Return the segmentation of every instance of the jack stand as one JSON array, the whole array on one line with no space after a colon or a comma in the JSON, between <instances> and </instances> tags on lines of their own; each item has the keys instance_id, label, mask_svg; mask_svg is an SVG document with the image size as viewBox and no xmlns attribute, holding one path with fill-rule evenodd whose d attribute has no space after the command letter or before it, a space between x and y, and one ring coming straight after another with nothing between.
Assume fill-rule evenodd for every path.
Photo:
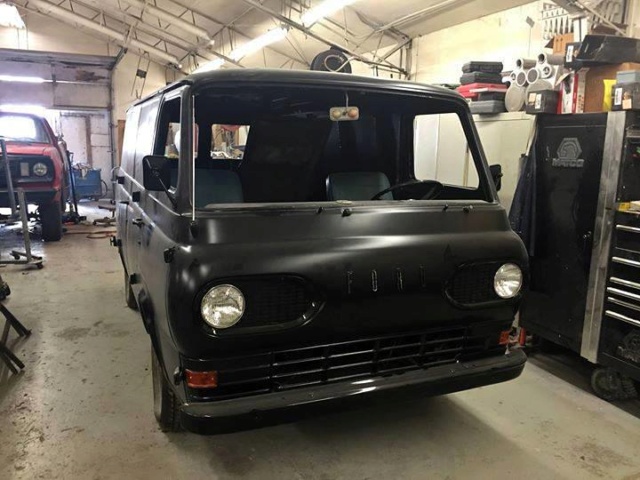
<instances>
[{"instance_id":1,"label":"jack stand","mask_svg":"<svg viewBox=\"0 0 640 480\"><path fill-rule=\"evenodd\" d=\"M3 333L0 339L0 357L14 374L18 374L20 370L25 368L24 363L7 347L6 343L11 326L17 332L20 337L28 337L32 332L24 326L4 305L0 303L0 312L5 318L5 325Z\"/></svg>"},{"instance_id":2,"label":"jack stand","mask_svg":"<svg viewBox=\"0 0 640 480\"><path fill-rule=\"evenodd\" d=\"M99 226L97 225L108 227L112 226L115 222L115 206L111 205L107 206L99 205L98 208L104 210L111 212L111 217L106 216L101 219L97 219L93 221L93 226Z\"/></svg>"},{"instance_id":3,"label":"jack stand","mask_svg":"<svg viewBox=\"0 0 640 480\"><path fill-rule=\"evenodd\" d=\"M22 233L25 250L24 252L13 250L9 253L15 260L0 260L0 264L19 264L34 265L39 269L43 269L43 257L32 254L30 236L27 213L27 206L23 189L18 187L17 192L20 208L18 209L22 225ZM20 259L24 256L24 260Z\"/></svg>"},{"instance_id":4,"label":"jack stand","mask_svg":"<svg viewBox=\"0 0 640 480\"><path fill-rule=\"evenodd\" d=\"M5 140L0 138L0 146L2 157L2 162L5 170L7 191L11 208L11 215L10 219L20 218L25 252L11 251L14 260L0 260L0 264L25 264L34 265L39 269L43 268L42 257L38 256L32 254L29 228L28 207L25 197L24 190L21 188L14 189L9 160L7 153ZM16 203L16 192L18 197L19 207ZM25 260L21 260L20 257L25 257Z\"/></svg>"},{"instance_id":5,"label":"jack stand","mask_svg":"<svg viewBox=\"0 0 640 480\"><path fill-rule=\"evenodd\" d=\"M77 193L76 192L75 177L73 174L73 166L72 161L73 153L67 151L67 155L66 155L69 172L69 178L71 194L70 205L70 212L63 212L63 217L62 219L63 223L69 223L78 224L87 220L86 216L82 216L79 214Z\"/></svg>"},{"instance_id":6,"label":"jack stand","mask_svg":"<svg viewBox=\"0 0 640 480\"><path fill-rule=\"evenodd\" d=\"M86 221L87 217L79 215L77 212L73 211L65 213L64 213L62 218L63 224L72 223L77 225L78 224L84 221Z\"/></svg>"}]
</instances>

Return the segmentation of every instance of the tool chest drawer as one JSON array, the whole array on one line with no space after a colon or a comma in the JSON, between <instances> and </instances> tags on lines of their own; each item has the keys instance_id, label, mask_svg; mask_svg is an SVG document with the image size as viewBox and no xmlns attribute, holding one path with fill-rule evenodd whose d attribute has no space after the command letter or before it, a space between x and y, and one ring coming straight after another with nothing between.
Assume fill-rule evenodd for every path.
<instances>
[{"instance_id":1,"label":"tool chest drawer","mask_svg":"<svg viewBox=\"0 0 640 480\"><path fill-rule=\"evenodd\" d=\"M627 211L618 211L615 215L604 307L603 327L600 344L600 359L605 365L615 363L617 368L624 368L628 374L640 375L640 214Z\"/></svg>"}]
</instances>

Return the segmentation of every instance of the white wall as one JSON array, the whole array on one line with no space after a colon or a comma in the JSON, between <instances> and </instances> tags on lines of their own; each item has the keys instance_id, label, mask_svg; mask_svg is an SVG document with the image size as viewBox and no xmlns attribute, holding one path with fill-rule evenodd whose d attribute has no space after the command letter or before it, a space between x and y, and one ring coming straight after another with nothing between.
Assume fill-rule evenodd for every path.
<instances>
[{"instance_id":1,"label":"white wall","mask_svg":"<svg viewBox=\"0 0 640 480\"><path fill-rule=\"evenodd\" d=\"M538 22L540 15L539 11L541 2L536 2L514 8L419 37L413 41L411 79L422 83L457 83L461 74L462 65L471 60L503 61L505 69L511 69L516 59L525 56L536 55L541 52L545 42L542 39L542 24ZM537 22L532 29L525 21L527 15Z\"/></svg>"},{"instance_id":2,"label":"white wall","mask_svg":"<svg viewBox=\"0 0 640 480\"><path fill-rule=\"evenodd\" d=\"M141 67L148 68L146 81L143 88L142 78L136 78L136 71L138 67L139 57L132 53L127 53L122 59L116 68L113 75L114 105L114 120L124 120L126 116L126 109L139 98L146 96L163 87L169 82L174 81L173 72L166 72L165 68L157 64L152 62L147 66L146 60L141 63Z\"/></svg>"},{"instance_id":3,"label":"white wall","mask_svg":"<svg viewBox=\"0 0 640 480\"><path fill-rule=\"evenodd\" d=\"M501 183L502 187L499 193L500 203L509 211L511 206L521 169L520 155L525 153L528 139L531 133L535 116L529 115L523 112L510 112L497 115L474 115L476 126L488 163L501 165L503 175Z\"/></svg>"}]
</instances>

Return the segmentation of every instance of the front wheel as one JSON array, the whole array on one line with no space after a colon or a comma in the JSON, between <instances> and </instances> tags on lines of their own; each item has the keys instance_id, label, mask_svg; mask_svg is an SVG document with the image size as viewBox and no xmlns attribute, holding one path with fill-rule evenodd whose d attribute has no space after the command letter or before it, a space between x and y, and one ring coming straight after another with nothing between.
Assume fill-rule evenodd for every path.
<instances>
[{"instance_id":1,"label":"front wheel","mask_svg":"<svg viewBox=\"0 0 640 480\"><path fill-rule=\"evenodd\" d=\"M58 200L48 204L40 205L38 209L42 232L42 239L47 242L58 241L62 238L63 233L61 204Z\"/></svg>"},{"instance_id":2,"label":"front wheel","mask_svg":"<svg viewBox=\"0 0 640 480\"><path fill-rule=\"evenodd\" d=\"M182 430L180 419L179 402L172 390L168 384L156 353L152 345L151 349L152 361L153 395L154 403L154 414L162 432L176 432Z\"/></svg>"}]
</instances>

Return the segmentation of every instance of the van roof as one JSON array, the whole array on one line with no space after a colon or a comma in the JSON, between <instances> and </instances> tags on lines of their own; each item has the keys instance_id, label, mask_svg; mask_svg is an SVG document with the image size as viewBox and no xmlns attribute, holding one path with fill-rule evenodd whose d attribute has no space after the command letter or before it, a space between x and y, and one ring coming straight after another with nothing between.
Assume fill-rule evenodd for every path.
<instances>
[{"instance_id":1,"label":"van roof","mask_svg":"<svg viewBox=\"0 0 640 480\"><path fill-rule=\"evenodd\" d=\"M186 84L195 86L214 85L218 83L247 84L268 84L272 85L283 84L326 86L342 86L346 88L360 88L377 89L409 93L420 93L442 99L449 99L458 103L466 103L463 97L455 91L445 88L396 79L387 79L339 73L301 70L257 69L226 69L192 74L180 80L159 90L135 103L135 105L143 103L152 98Z\"/></svg>"}]
</instances>

